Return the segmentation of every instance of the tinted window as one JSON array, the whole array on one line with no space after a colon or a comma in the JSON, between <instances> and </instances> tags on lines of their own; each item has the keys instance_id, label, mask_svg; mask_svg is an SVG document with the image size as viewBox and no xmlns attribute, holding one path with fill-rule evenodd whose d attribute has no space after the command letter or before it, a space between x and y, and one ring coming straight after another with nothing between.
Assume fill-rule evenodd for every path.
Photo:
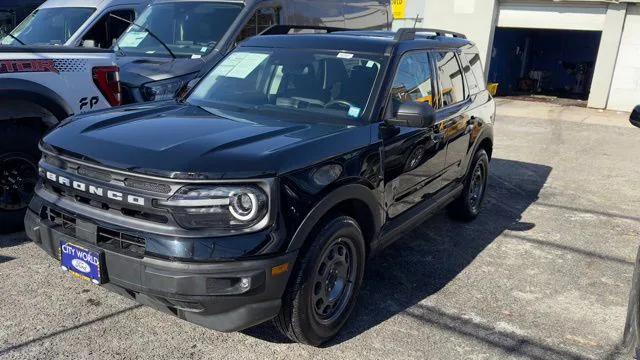
<instances>
[{"instance_id":1,"label":"tinted window","mask_svg":"<svg viewBox=\"0 0 640 360\"><path fill-rule=\"evenodd\" d=\"M308 120L322 122L328 121L360 124L366 111L377 78L383 63L383 58L375 55L316 50L273 48L275 49L241 48L228 56L213 69L194 91L188 101L202 106L228 110L235 110L261 115L272 113L277 117L288 117L302 121Z\"/></svg>"},{"instance_id":2,"label":"tinted window","mask_svg":"<svg viewBox=\"0 0 640 360\"><path fill-rule=\"evenodd\" d=\"M273 25L279 24L279 9L275 8L263 8L257 10L253 16L245 26L238 37L238 41L241 41L247 38L255 36Z\"/></svg>"},{"instance_id":3,"label":"tinted window","mask_svg":"<svg viewBox=\"0 0 640 360\"><path fill-rule=\"evenodd\" d=\"M92 8L45 8L35 11L20 24L12 33L12 34L26 44L63 45L96 10ZM15 45L20 43L7 35L0 43L4 44Z\"/></svg>"},{"instance_id":4,"label":"tinted window","mask_svg":"<svg viewBox=\"0 0 640 360\"><path fill-rule=\"evenodd\" d=\"M199 58L209 53L221 39L242 10L242 6L235 3L199 2L193 2L157 3L149 6L140 16L136 23L150 30L167 45L176 56L183 57ZM132 25L118 41L118 48L128 55L169 57L168 51L160 42L140 27Z\"/></svg>"},{"instance_id":5,"label":"tinted window","mask_svg":"<svg viewBox=\"0 0 640 360\"><path fill-rule=\"evenodd\" d=\"M94 47L104 48L105 49L110 48L125 30L129 27L129 23L121 19L131 21L135 21L135 12L132 10L124 10L117 10L106 14L87 32L83 38L83 41L90 40L94 42Z\"/></svg>"},{"instance_id":6,"label":"tinted window","mask_svg":"<svg viewBox=\"0 0 640 360\"><path fill-rule=\"evenodd\" d=\"M468 86L470 94L474 95L484 90L486 87L484 80L484 74L481 62L480 55L476 53L465 53L463 56L468 63L468 67L465 63L465 76L467 79Z\"/></svg>"},{"instance_id":7,"label":"tinted window","mask_svg":"<svg viewBox=\"0 0 640 360\"><path fill-rule=\"evenodd\" d=\"M428 56L426 52L416 52L404 55L400 61L394 80L391 94L392 108L393 114L397 111L400 104L415 101L428 103L433 106L433 89L431 68Z\"/></svg>"},{"instance_id":8,"label":"tinted window","mask_svg":"<svg viewBox=\"0 0 640 360\"><path fill-rule=\"evenodd\" d=\"M455 104L464 100L465 98L464 82L462 72L457 58L453 52L449 52L447 53L433 53L439 77L442 102L442 106L447 106Z\"/></svg>"}]
</instances>

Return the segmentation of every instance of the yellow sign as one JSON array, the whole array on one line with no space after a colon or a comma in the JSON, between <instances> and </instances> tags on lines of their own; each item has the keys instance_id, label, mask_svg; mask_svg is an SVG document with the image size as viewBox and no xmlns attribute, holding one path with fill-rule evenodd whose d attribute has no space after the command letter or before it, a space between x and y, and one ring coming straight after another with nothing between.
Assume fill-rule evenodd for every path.
<instances>
[{"instance_id":1,"label":"yellow sign","mask_svg":"<svg viewBox=\"0 0 640 360\"><path fill-rule=\"evenodd\" d=\"M394 19L405 19L406 17L406 9L408 0L391 0L392 10Z\"/></svg>"}]
</instances>

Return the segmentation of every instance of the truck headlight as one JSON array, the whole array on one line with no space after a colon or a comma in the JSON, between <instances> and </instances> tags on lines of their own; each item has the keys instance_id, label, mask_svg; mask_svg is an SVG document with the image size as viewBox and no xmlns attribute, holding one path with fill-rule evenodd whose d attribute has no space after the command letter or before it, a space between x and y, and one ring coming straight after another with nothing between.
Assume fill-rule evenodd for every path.
<instances>
[{"instance_id":1,"label":"truck headlight","mask_svg":"<svg viewBox=\"0 0 640 360\"><path fill-rule=\"evenodd\" d=\"M219 185L221 186L185 187L179 190L176 194L166 201L158 201L156 205L169 209L180 226L189 229L244 230L253 229L258 230L266 224L269 207L268 197L264 191L258 187L250 185L244 186L239 186Z\"/></svg>"},{"instance_id":2,"label":"truck headlight","mask_svg":"<svg viewBox=\"0 0 640 360\"><path fill-rule=\"evenodd\" d=\"M182 76L144 84L141 88L142 95L145 101L156 101L169 100L174 98L179 90L189 83L190 80L194 78L195 74L191 74Z\"/></svg>"}]
</instances>

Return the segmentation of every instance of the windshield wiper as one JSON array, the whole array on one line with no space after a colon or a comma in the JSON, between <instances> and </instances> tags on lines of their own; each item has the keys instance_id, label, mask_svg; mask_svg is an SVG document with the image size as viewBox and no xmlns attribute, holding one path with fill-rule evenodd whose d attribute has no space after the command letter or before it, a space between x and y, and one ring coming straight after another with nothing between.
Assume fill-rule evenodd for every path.
<instances>
[{"instance_id":1,"label":"windshield wiper","mask_svg":"<svg viewBox=\"0 0 640 360\"><path fill-rule=\"evenodd\" d=\"M27 45L21 40L17 37L10 33L7 33L6 36L8 36L17 41L22 45L25 46Z\"/></svg>"},{"instance_id":2,"label":"windshield wiper","mask_svg":"<svg viewBox=\"0 0 640 360\"><path fill-rule=\"evenodd\" d=\"M146 32L158 41L168 52L172 57L173 59L177 59L176 55L173 52L165 42L163 41L149 29L134 22L129 20L110 13L109 15L112 17L130 24L131 25L135 26L145 31Z\"/></svg>"}]
</instances>

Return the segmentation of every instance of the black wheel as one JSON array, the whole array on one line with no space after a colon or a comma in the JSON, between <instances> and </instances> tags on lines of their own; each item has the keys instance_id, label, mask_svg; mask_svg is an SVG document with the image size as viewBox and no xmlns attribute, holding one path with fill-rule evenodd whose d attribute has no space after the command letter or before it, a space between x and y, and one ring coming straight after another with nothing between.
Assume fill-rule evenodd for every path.
<instances>
[{"instance_id":1,"label":"black wheel","mask_svg":"<svg viewBox=\"0 0 640 360\"><path fill-rule=\"evenodd\" d=\"M487 154L482 148L475 153L470 170L465 179L463 191L460 197L450 204L448 208L450 215L457 220L466 221L472 221L477 217L481 210L487 185L489 166L489 159Z\"/></svg>"},{"instance_id":2,"label":"black wheel","mask_svg":"<svg viewBox=\"0 0 640 360\"><path fill-rule=\"evenodd\" d=\"M0 122L0 170L0 233L6 233L23 229L23 221L26 210L33 193L38 177L37 165L39 154L37 146L40 136L39 131L29 126L23 126L17 121Z\"/></svg>"},{"instance_id":3,"label":"black wheel","mask_svg":"<svg viewBox=\"0 0 640 360\"><path fill-rule=\"evenodd\" d=\"M315 346L318 346L334 337L347 320L353 308L363 278L365 263L365 245L362 233L355 220L346 216L339 216L326 223L315 235L310 244L303 252L293 274L288 288L283 298L283 303L280 313L274 320L275 325L284 335L297 342Z\"/></svg>"}]
</instances>

